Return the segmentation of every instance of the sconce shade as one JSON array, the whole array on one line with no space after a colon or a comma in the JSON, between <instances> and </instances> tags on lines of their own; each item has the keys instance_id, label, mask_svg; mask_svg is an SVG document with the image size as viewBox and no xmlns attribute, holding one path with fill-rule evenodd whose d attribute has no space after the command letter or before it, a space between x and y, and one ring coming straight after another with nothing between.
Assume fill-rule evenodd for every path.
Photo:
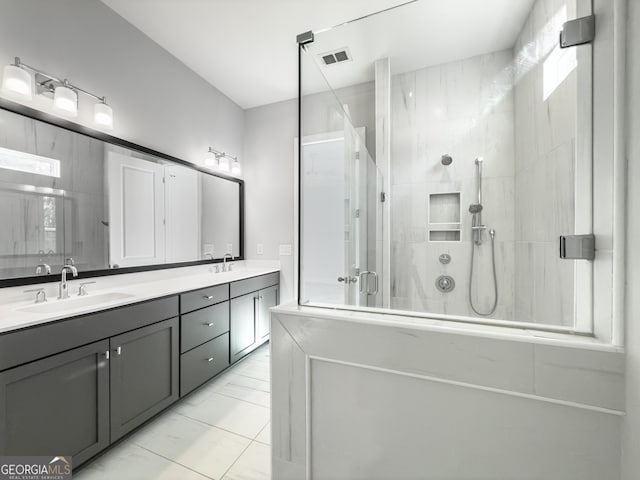
<instances>
[{"instance_id":1,"label":"sconce shade","mask_svg":"<svg viewBox=\"0 0 640 480\"><path fill-rule=\"evenodd\" d=\"M225 156L220 156L219 159L219 169L222 171L229 171L230 168L229 163L229 159Z\"/></svg>"},{"instance_id":2,"label":"sconce shade","mask_svg":"<svg viewBox=\"0 0 640 480\"><path fill-rule=\"evenodd\" d=\"M27 71L15 65L6 65L3 70L2 89L5 93L19 94L29 100L33 99L33 87L31 74Z\"/></svg>"},{"instance_id":3,"label":"sconce shade","mask_svg":"<svg viewBox=\"0 0 640 480\"><path fill-rule=\"evenodd\" d=\"M109 129L113 129L113 112L111 107L105 103L101 102L94 105L94 119L95 123L105 128Z\"/></svg>"},{"instance_id":4,"label":"sconce shade","mask_svg":"<svg viewBox=\"0 0 640 480\"><path fill-rule=\"evenodd\" d=\"M241 173L241 169L239 161L236 158L232 164L231 171L233 174L238 175Z\"/></svg>"},{"instance_id":5,"label":"sconce shade","mask_svg":"<svg viewBox=\"0 0 640 480\"><path fill-rule=\"evenodd\" d=\"M215 168L217 164L217 159L214 153L210 150L205 154L204 162L205 166L212 168Z\"/></svg>"},{"instance_id":6,"label":"sconce shade","mask_svg":"<svg viewBox=\"0 0 640 480\"><path fill-rule=\"evenodd\" d=\"M63 86L59 86L55 88L54 97L54 106L66 114L70 116L76 116L78 111L77 101L78 101L77 93L70 88Z\"/></svg>"}]
</instances>

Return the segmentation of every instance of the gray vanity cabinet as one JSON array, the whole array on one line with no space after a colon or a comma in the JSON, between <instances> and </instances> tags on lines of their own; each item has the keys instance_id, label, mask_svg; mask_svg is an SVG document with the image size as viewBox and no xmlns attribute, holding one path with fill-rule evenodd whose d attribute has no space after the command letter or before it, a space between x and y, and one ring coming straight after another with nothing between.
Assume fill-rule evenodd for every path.
<instances>
[{"instance_id":1,"label":"gray vanity cabinet","mask_svg":"<svg viewBox=\"0 0 640 480\"><path fill-rule=\"evenodd\" d=\"M180 295L181 309L180 325L181 331L180 382L180 395L184 396L222 371L229 366L229 294L229 283L185 293Z\"/></svg>"},{"instance_id":2,"label":"gray vanity cabinet","mask_svg":"<svg viewBox=\"0 0 640 480\"><path fill-rule=\"evenodd\" d=\"M0 373L0 455L73 455L74 466L82 463L109 445L109 367L106 353L109 348L109 340L103 340L11 369Z\"/></svg>"},{"instance_id":3,"label":"gray vanity cabinet","mask_svg":"<svg viewBox=\"0 0 640 480\"><path fill-rule=\"evenodd\" d=\"M235 298L231 300L231 311L230 316L231 322L230 329L231 333L230 340L230 360L232 364L250 352L257 341L256 317L257 299L257 291Z\"/></svg>"},{"instance_id":4,"label":"gray vanity cabinet","mask_svg":"<svg viewBox=\"0 0 640 480\"><path fill-rule=\"evenodd\" d=\"M279 285L275 285L259 291L257 323L257 335L260 341L266 341L270 332L270 314L269 309L276 306L278 303Z\"/></svg>"},{"instance_id":5,"label":"gray vanity cabinet","mask_svg":"<svg viewBox=\"0 0 640 480\"><path fill-rule=\"evenodd\" d=\"M269 333L269 309L278 303L279 272L265 275L231 283L230 290L232 296L230 318L230 362L234 363L254 350L268 339Z\"/></svg>"},{"instance_id":6,"label":"gray vanity cabinet","mask_svg":"<svg viewBox=\"0 0 640 480\"><path fill-rule=\"evenodd\" d=\"M110 338L110 356L111 442L115 441L165 408L178 399L179 319L174 318Z\"/></svg>"}]
</instances>

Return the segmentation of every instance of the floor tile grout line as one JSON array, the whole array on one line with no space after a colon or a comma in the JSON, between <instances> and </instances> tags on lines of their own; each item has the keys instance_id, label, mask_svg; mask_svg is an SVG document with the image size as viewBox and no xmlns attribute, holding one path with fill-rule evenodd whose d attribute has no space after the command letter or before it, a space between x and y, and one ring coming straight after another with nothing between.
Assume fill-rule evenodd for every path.
<instances>
[{"instance_id":1,"label":"floor tile grout line","mask_svg":"<svg viewBox=\"0 0 640 480\"><path fill-rule=\"evenodd\" d=\"M150 453L182 467L210 480L220 480L212 477L196 470L181 463L164 456L145 447L135 442L131 442L133 443L140 448L141 448Z\"/></svg>"},{"instance_id":2,"label":"floor tile grout line","mask_svg":"<svg viewBox=\"0 0 640 480\"><path fill-rule=\"evenodd\" d=\"M253 376L242 374L244 373L237 373L237 375L243 376L249 378L251 378L255 380L259 380L267 382L270 382L270 379L258 378Z\"/></svg>"},{"instance_id":3,"label":"floor tile grout line","mask_svg":"<svg viewBox=\"0 0 640 480\"><path fill-rule=\"evenodd\" d=\"M213 425L203 421L184 414L179 414L181 415L192 420L195 420L205 424L206 425L214 427L224 431L241 437L252 441L254 440L254 438L226 429L219 426Z\"/></svg>"},{"instance_id":4,"label":"floor tile grout line","mask_svg":"<svg viewBox=\"0 0 640 480\"><path fill-rule=\"evenodd\" d=\"M161 416L161 417L169 413L183 417L198 424L206 427L211 428L217 429L223 432L231 434L242 438L243 439L253 440L252 438L226 429L216 425L213 425L201 420L182 413L165 411ZM263 427L260 432L265 428Z\"/></svg>"},{"instance_id":5,"label":"floor tile grout line","mask_svg":"<svg viewBox=\"0 0 640 480\"><path fill-rule=\"evenodd\" d=\"M234 461L227 469L220 478L220 480L224 480L227 474L233 467L235 465L245 452L246 452L253 442L254 441L252 441L248 443L248 444L240 454Z\"/></svg>"},{"instance_id":6,"label":"floor tile grout line","mask_svg":"<svg viewBox=\"0 0 640 480\"><path fill-rule=\"evenodd\" d=\"M269 448L271 448L270 444L267 444L256 439L264 432L264 430L268 427L269 427L271 422L269 421L260 431L253 440L255 442L261 443L261 444L269 446Z\"/></svg>"},{"instance_id":7,"label":"floor tile grout line","mask_svg":"<svg viewBox=\"0 0 640 480\"><path fill-rule=\"evenodd\" d=\"M214 392L219 394L220 395L224 396L238 400L240 400L253 405L258 406L265 408L270 409L270 406L266 406L262 404L257 403L241 398L225 393L221 392L220 392ZM267 392L262 392L265 393Z\"/></svg>"}]
</instances>

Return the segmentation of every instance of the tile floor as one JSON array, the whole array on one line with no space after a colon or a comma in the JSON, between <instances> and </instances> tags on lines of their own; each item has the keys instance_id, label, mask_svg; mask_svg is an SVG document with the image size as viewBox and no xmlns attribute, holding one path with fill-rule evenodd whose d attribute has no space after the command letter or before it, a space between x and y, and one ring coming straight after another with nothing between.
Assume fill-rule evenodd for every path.
<instances>
[{"instance_id":1,"label":"tile floor","mask_svg":"<svg viewBox=\"0 0 640 480\"><path fill-rule=\"evenodd\" d=\"M102 456L98 458L74 475L74 480L207 480L257 480L270 478L270 396L269 345L265 344L234 366L170 408Z\"/></svg>"}]
</instances>

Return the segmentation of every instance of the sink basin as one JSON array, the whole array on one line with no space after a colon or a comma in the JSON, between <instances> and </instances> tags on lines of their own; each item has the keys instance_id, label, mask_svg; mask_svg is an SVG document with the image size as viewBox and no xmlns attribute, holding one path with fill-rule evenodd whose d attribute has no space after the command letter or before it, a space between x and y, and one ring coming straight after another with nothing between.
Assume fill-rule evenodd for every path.
<instances>
[{"instance_id":1,"label":"sink basin","mask_svg":"<svg viewBox=\"0 0 640 480\"><path fill-rule=\"evenodd\" d=\"M91 294L81 297L74 297L63 300L51 300L45 303L35 304L25 307L19 308L18 311L33 313L55 313L85 307L90 307L101 304L122 300L133 297L133 295L119 292L106 293L93 295Z\"/></svg>"}]
</instances>

